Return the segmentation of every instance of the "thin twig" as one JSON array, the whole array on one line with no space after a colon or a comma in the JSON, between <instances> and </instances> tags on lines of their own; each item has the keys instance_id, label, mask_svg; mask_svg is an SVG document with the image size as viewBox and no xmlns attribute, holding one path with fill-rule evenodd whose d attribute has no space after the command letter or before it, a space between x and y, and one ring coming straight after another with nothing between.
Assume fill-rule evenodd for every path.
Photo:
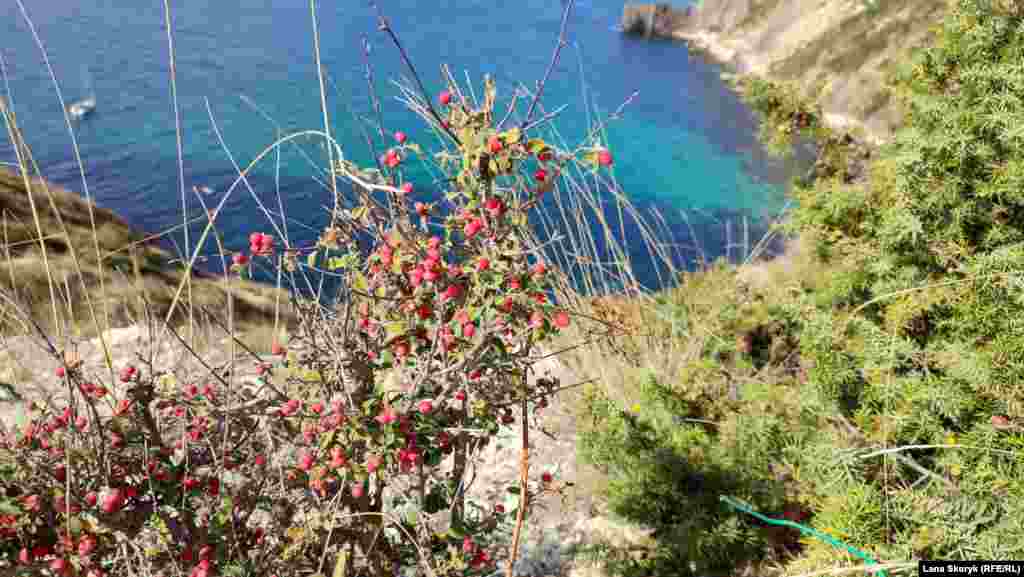
<instances>
[{"instance_id":1,"label":"thin twig","mask_svg":"<svg viewBox=\"0 0 1024 577\"><path fill-rule=\"evenodd\" d=\"M445 122L443 122L440 116L432 104L432 100L425 88L416 69L394 31L375 0L371 0L370 3L378 13L378 29L386 33L398 49L402 59L411 72L431 115L441 127L457 144L462 144L459 139Z\"/></svg>"},{"instance_id":2,"label":"thin twig","mask_svg":"<svg viewBox=\"0 0 1024 577\"><path fill-rule=\"evenodd\" d=\"M521 124L521 128L525 133L525 128L530 122L549 78L558 61L559 56L562 49L567 43L566 34L568 19L575 0L568 0L564 9L561 22L559 36L557 44L548 67L543 78L539 84L537 90L532 99L525 118Z\"/></svg>"}]
</instances>

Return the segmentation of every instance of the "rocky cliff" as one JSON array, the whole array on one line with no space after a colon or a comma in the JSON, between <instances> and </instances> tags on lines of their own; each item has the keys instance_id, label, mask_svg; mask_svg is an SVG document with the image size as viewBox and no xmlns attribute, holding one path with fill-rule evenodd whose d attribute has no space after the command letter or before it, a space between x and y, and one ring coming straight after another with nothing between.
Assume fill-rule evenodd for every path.
<instances>
[{"instance_id":1,"label":"rocky cliff","mask_svg":"<svg viewBox=\"0 0 1024 577\"><path fill-rule=\"evenodd\" d=\"M693 12L692 8L687 10L676 10L666 4L641 4L637 5L625 5L623 13L622 28L625 33L636 35L670 37L676 29L685 24L687 18L691 17Z\"/></svg>"},{"instance_id":2,"label":"rocky cliff","mask_svg":"<svg viewBox=\"0 0 1024 577\"><path fill-rule=\"evenodd\" d=\"M808 96L817 96L829 123L834 126L851 125L863 128L865 138L877 142L887 139L900 122L901 113L886 89L885 77L891 66L925 43L931 30L941 19L946 7L945 0L705 0L697 7L686 11L648 5L627 6L624 11L623 30L683 39L733 68L738 73L760 75L770 79L796 81ZM653 20L639 17L652 10L660 16Z\"/></svg>"},{"instance_id":3,"label":"rocky cliff","mask_svg":"<svg viewBox=\"0 0 1024 577\"><path fill-rule=\"evenodd\" d=\"M22 175L0 167L0 293L12 298L0 300L0 335L21 332L25 326L14 320L12 305L44 324L51 318L48 275L43 262L29 197L29 189L37 209L50 271L58 284L70 292L74 319L81 322L83 334L91 334L91 322L84 303L83 289L99 304L106 295L114 326L125 326L142 315L140 304L144 298L150 311L161 318L166 314L184 273L183 267L170 264L172 255L155 242L142 242L143 236L115 213L105 208L93 206L97 242L104 258L96 257L88 203L80 195L36 178L27 189ZM234 297L234 317L243 331L273 323L275 302L282 303L281 320L285 325L293 322L293 315L288 312L288 294L271 286L235 279L230 289ZM221 315L227 308L227 286L224 279L198 274L192 281L193 302ZM62 234L56 211L67 228L67 236ZM79 261L75 266L69 247L75 247ZM100 287L100 274L105 278L105 292ZM81 269L82 283L75 272Z\"/></svg>"}]
</instances>

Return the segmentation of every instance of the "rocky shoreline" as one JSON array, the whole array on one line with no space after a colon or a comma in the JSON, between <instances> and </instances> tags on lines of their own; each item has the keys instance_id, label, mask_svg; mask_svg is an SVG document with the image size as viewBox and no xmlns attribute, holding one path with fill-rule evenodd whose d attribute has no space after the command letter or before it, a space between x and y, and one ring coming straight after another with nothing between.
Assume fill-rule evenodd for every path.
<instances>
[{"instance_id":1,"label":"rocky shoreline","mask_svg":"<svg viewBox=\"0 0 1024 577\"><path fill-rule=\"evenodd\" d=\"M623 11L623 33L685 41L734 74L760 76L769 80L795 82L810 97L821 103L826 123L832 128L854 130L859 138L876 145L886 142L902 122L902 111L886 89L885 74L891 64L905 60L910 52L926 42L932 26L941 20L945 4L937 0L911 0L874 7L868 3L833 0L810 2L803 0L704 0L699 7L676 8L667 4L627 4Z\"/></svg>"}]
</instances>

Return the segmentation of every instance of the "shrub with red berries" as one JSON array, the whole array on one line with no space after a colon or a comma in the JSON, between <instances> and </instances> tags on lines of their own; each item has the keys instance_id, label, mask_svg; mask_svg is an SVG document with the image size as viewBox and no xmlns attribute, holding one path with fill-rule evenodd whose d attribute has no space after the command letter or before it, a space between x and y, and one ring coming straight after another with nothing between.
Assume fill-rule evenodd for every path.
<instances>
[{"instance_id":1,"label":"shrub with red berries","mask_svg":"<svg viewBox=\"0 0 1024 577\"><path fill-rule=\"evenodd\" d=\"M537 207L542 188L556 185L560 168L574 158L515 128L497 129L491 110L470 110L448 90L439 95L445 126L463 139L456 151L437 155L454 189L414 202L412 183L403 180L400 167L409 156L423 154L403 131L393 133L397 146L382 154L381 170L339 161L334 170L366 192L327 228L306 263L340 277L343 288L332 316L312 308L286 346L275 338L269 356L253 358L259 386L244 389L215 370L180 381L171 368L123 366L114 382L105 382L96 366L57 370L55 377L70 383L70 403L32 407L28 422L0 442L0 496L0 559L10 559L29 570L61 575L306 575L341 562L341 545L350 546L367 574L393 575L393 565L429 566L435 575L483 574L494 570L497 536L515 520L503 506L470 507L466 493L449 490L467 479L467 458L475 448L520 417L528 428L529 406L542 407L559 386L556 380L523 381L540 345L572 327L564 275L544 261L529 228L528 212ZM254 259L294 253L286 240L280 253L272 234L252 232L247 252L234 252L231 262L240 270ZM418 525L408 524L384 506L417 507ZM544 472L544 483L523 485L523 498L551 483Z\"/></svg>"}]
</instances>

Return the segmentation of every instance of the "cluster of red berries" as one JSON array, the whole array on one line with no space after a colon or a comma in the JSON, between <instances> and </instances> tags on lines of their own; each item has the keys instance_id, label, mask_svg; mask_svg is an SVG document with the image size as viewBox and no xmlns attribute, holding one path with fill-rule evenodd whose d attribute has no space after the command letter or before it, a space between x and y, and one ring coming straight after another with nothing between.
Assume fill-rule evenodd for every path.
<instances>
[{"instance_id":1,"label":"cluster of red berries","mask_svg":"<svg viewBox=\"0 0 1024 577\"><path fill-rule=\"evenodd\" d=\"M273 236L258 232L254 232L249 236L250 246L250 251L253 255L260 256L270 256L273 252L275 242ZM242 252L238 252L232 256L232 261L235 266L242 267L246 266L250 261L249 256Z\"/></svg>"},{"instance_id":2,"label":"cluster of red berries","mask_svg":"<svg viewBox=\"0 0 1024 577\"><path fill-rule=\"evenodd\" d=\"M481 569L492 564L493 560L488 552L476 544L470 536L465 536L463 542L463 552L467 555L471 555L470 564L473 569Z\"/></svg>"},{"instance_id":3,"label":"cluster of red berries","mask_svg":"<svg viewBox=\"0 0 1024 577\"><path fill-rule=\"evenodd\" d=\"M271 254L274 249L274 240L273 236L258 232L254 232L249 236L250 246L250 251L257 256L266 256Z\"/></svg>"},{"instance_id":4,"label":"cluster of red berries","mask_svg":"<svg viewBox=\"0 0 1024 577\"><path fill-rule=\"evenodd\" d=\"M138 373L137 369L134 366L128 365L121 369L119 376L121 382L126 383L132 380Z\"/></svg>"}]
</instances>

